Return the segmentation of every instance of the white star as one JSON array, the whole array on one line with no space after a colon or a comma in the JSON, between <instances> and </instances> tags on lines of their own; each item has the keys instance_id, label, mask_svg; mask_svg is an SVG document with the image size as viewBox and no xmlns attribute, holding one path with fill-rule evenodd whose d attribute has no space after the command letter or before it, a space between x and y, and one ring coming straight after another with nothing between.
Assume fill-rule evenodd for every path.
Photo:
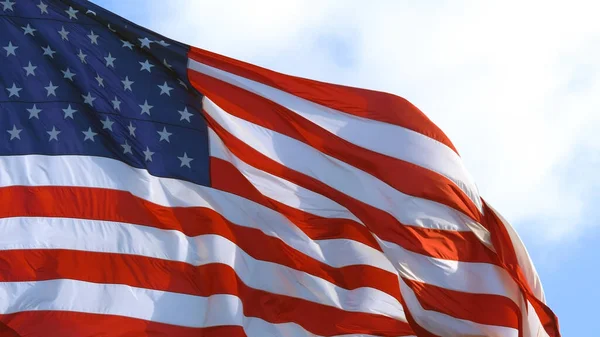
<instances>
[{"instance_id":1,"label":"white star","mask_svg":"<svg viewBox=\"0 0 600 337\"><path fill-rule=\"evenodd\" d=\"M124 154L130 153L131 155L132 153L131 147L127 142L126 140L125 143L126 144L121 144L121 146L122 146L124 150Z\"/></svg>"},{"instance_id":2,"label":"white star","mask_svg":"<svg viewBox=\"0 0 600 337\"><path fill-rule=\"evenodd\" d=\"M150 109L154 107L150 105L149 106L147 101L146 99L143 105L139 105L141 108L142 109L141 114L148 113L146 114L150 115Z\"/></svg>"},{"instance_id":3,"label":"white star","mask_svg":"<svg viewBox=\"0 0 600 337\"><path fill-rule=\"evenodd\" d=\"M132 91L131 85L135 82L128 79L128 77L127 75L124 81L120 81L122 82L124 86L124 87L125 92L127 90Z\"/></svg>"},{"instance_id":4,"label":"white star","mask_svg":"<svg viewBox=\"0 0 600 337\"><path fill-rule=\"evenodd\" d=\"M76 110L71 108L71 107L70 103L66 109L62 109L65 114L64 118L67 119L69 116L72 120L73 118L73 114L78 111Z\"/></svg>"},{"instance_id":5,"label":"white star","mask_svg":"<svg viewBox=\"0 0 600 337\"><path fill-rule=\"evenodd\" d=\"M53 126L53 129L51 131L47 131L47 132L50 136L49 141L54 140L58 141L58 134L62 132L58 130Z\"/></svg>"},{"instance_id":6,"label":"white star","mask_svg":"<svg viewBox=\"0 0 600 337\"><path fill-rule=\"evenodd\" d=\"M16 56L15 50L20 47L16 46L14 46L10 40L8 46L2 48L6 50L7 54L6 56L12 55Z\"/></svg>"},{"instance_id":7,"label":"white star","mask_svg":"<svg viewBox=\"0 0 600 337\"><path fill-rule=\"evenodd\" d=\"M60 31L57 32L60 34L62 40L69 40L68 35L70 32L65 30L64 26L62 26Z\"/></svg>"},{"instance_id":8,"label":"white star","mask_svg":"<svg viewBox=\"0 0 600 337\"><path fill-rule=\"evenodd\" d=\"M13 96L15 96L20 97L19 93L22 89L23 88L18 88L14 82L11 88L6 88L6 89L9 93L9 98Z\"/></svg>"},{"instance_id":9,"label":"white star","mask_svg":"<svg viewBox=\"0 0 600 337\"><path fill-rule=\"evenodd\" d=\"M123 44L123 46L121 47L128 48L129 48L131 51L133 47L133 44L129 43L131 42L125 40L121 40L121 41Z\"/></svg>"},{"instance_id":10,"label":"white star","mask_svg":"<svg viewBox=\"0 0 600 337\"><path fill-rule=\"evenodd\" d=\"M20 131L21 133L22 129L17 129L15 124L14 126L13 124L13 129L11 130L7 130L7 131L10 135L10 140L13 140L14 138L21 139L20 136Z\"/></svg>"},{"instance_id":11,"label":"white star","mask_svg":"<svg viewBox=\"0 0 600 337\"><path fill-rule=\"evenodd\" d=\"M172 69L172 65L169 64L165 58L163 61L163 63L168 69Z\"/></svg>"},{"instance_id":12,"label":"white star","mask_svg":"<svg viewBox=\"0 0 600 337\"><path fill-rule=\"evenodd\" d=\"M107 116L106 119L107 120L101 121L103 125L103 129L110 129L108 130L112 131L112 126L114 123L115 122L111 121Z\"/></svg>"},{"instance_id":13,"label":"white star","mask_svg":"<svg viewBox=\"0 0 600 337\"><path fill-rule=\"evenodd\" d=\"M96 101L96 97L93 97L89 91L87 95L81 95L84 100L84 103L87 104L88 104L93 107L93 103L95 99Z\"/></svg>"},{"instance_id":14,"label":"white star","mask_svg":"<svg viewBox=\"0 0 600 337\"><path fill-rule=\"evenodd\" d=\"M132 124L131 120L128 127L129 133L132 137L133 137L137 136L135 134L136 127Z\"/></svg>"},{"instance_id":15,"label":"white star","mask_svg":"<svg viewBox=\"0 0 600 337\"><path fill-rule=\"evenodd\" d=\"M27 26L22 28L24 31L24 35L30 34L28 35L34 36L34 32L37 30L33 28L29 25L31 24L27 24Z\"/></svg>"},{"instance_id":16,"label":"white star","mask_svg":"<svg viewBox=\"0 0 600 337\"><path fill-rule=\"evenodd\" d=\"M82 131L82 132L85 136L84 141L88 140L92 140L90 141L95 142L94 137L98 134L94 132L93 132L90 126L87 131Z\"/></svg>"},{"instance_id":17,"label":"white star","mask_svg":"<svg viewBox=\"0 0 600 337\"><path fill-rule=\"evenodd\" d=\"M95 16L97 15L94 11L90 10L88 10L87 9L86 14L91 14Z\"/></svg>"},{"instance_id":18,"label":"white star","mask_svg":"<svg viewBox=\"0 0 600 337\"><path fill-rule=\"evenodd\" d=\"M29 62L27 67L23 67L23 68L26 72L26 76L32 75L35 76L35 68L36 70L37 66L32 65L30 61Z\"/></svg>"},{"instance_id":19,"label":"white star","mask_svg":"<svg viewBox=\"0 0 600 337\"><path fill-rule=\"evenodd\" d=\"M44 54L42 55L47 55L51 57L49 58L53 58L53 54L57 53L51 49L49 45L46 48L42 47L43 51L44 49Z\"/></svg>"},{"instance_id":20,"label":"white star","mask_svg":"<svg viewBox=\"0 0 600 337\"><path fill-rule=\"evenodd\" d=\"M111 101L113 105L113 109L116 111L120 111L120 105L122 102L118 99L119 98L115 96L115 99L112 101Z\"/></svg>"},{"instance_id":21,"label":"white star","mask_svg":"<svg viewBox=\"0 0 600 337\"><path fill-rule=\"evenodd\" d=\"M193 116L193 114L189 113L187 109L187 107L185 107L184 110L180 111L178 111L181 116L180 121L185 119L186 120L189 122L191 122L190 119L191 116Z\"/></svg>"},{"instance_id":22,"label":"white star","mask_svg":"<svg viewBox=\"0 0 600 337\"><path fill-rule=\"evenodd\" d=\"M154 41L164 47L167 47L171 45L163 40L159 40L161 41Z\"/></svg>"},{"instance_id":23,"label":"white star","mask_svg":"<svg viewBox=\"0 0 600 337\"><path fill-rule=\"evenodd\" d=\"M42 110L37 108L37 107L34 103L34 105L31 109L27 109L27 110L30 114L29 119L33 118L34 117L39 119L39 114Z\"/></svg>"},{"instance_id":24,"label":"white star","mask_svg":"<svg viewBox=\"0 0 600 337\"><path fill-rule=\"evenodd\" d=\"M94 33L92 29L91 32L87 37L90 38L92 44L98 45L98 41L97 40L99 36Z\"/></svg>"},{"instance_id":25,"label":"white star","mask_svg":"<svg viewBox=\"0 0 600 337\"><path fill-rule=\"evenodd\" d=\"M59 86L54 86L51 81L47 87L44 88L47 90L47 96L48 98L51 94L52 95L56 97L56 90L58 87Z\"/></svg>"},{"instance_id":26,"label":"white star","mask_svg":"<svg viewBox=\"0 0 600 337\"><path fill-rule=\"evenodd\" d=\"M184 82L180 79L178 79L179 84L183 86L184 88L188 89L188 88L185 82Z\"/></svg>"},{"instance_id":27,"label":"white star","mask_svg":"<svg viewBox=\"0 0 600 337\"><path fill-rule=\"evenodd\" d=\"M83 53L81 49L79 50L79 54L77 55L82 63L86 64L87 63L86 60L87 55Z\"/></svg>"},{"instance_id":28,"label":"white star","mask_svg":"<svg viewBox=\"0 0 600 337\"><path fill-rule=\"evenodd\" d=\"M157 131L157 132L160 136L159 142L165 140L169 143L170 143L169 137L173 134L171 133L169 133L166 129L166 127L163 127L163 131Z\"/></svg>"},{"instance_id":29,"label":"white star","mask_svg":"<svg viewBox=\"0 0 600 337\"><path fill-rule=\"evenodd\" d=\"M103 78L102 79L98 73L97 76L94 78L97 80L98 84L100 87L104 87Z\"/></svg>"},{"instance_id":30,"label":"white star","mask_svg":"<svg viewBox=\"0 0 600 337\"><path fill-rule=\"evenodd\" d=\"M151 151L150 150L148 146L147 147L145 151L143 151L143 152L145 156L145 160L151 162L152 160L152 155L155 153Z\"/></svg>"},{"instance_id":31,"label":"white star","mask_svg":"<svg viewBox=\"0 0 600 337\"><path fill-rule=\"evenodd\" d=\"M13 11L12 5L13 7L15 4L15 2L11 2L10 0L6 0L2 2L0 2L3 6L3 10L6 11L8 10Z\"/></svg>"},{"instance_id":32,"label":"white star","mask_svg":"<svg viewBox=\"0 0 600 337\"><path fill-rule=\"evenodd\" d=\"M142 49L144 47L148 47L146 48L150 49L150 44L153 42L146 37L142 39L137 39L140 41Z\"/></svg>"},{"instance_id":33,"label":"white star","mask_svg":"<svg viewBox=\"0 0 600 337\"><path fill-rule=\"evenodd\" d=\"M70 5L69 10L65 10L65 12L69 15L69 19L77 19L77 18L76 14L80 11L73 9Z\"/></svg>"},{"instance_id":34,"label":"white star","mask_svg":"<svg viewBox=\"0 0 600 337\"><path fill-rule=\"evenodd\" d=\"M167 82L165 80L165 82L162 86L160 85L157 86L161 89L160 95L165 94L167 94L167 96L170 96L170 91L174 89L173 88L168 86Z\"/></svg>"},{"instance_id":35,"label":"white star","mask_svg":"<svg viewBox=\"0 0 600 337\"><path fill-rule=\"evenodd\" d=\"M62 78L66 78L72 81L73 81L73 77L77 74L71 72L69 68L68 68L64 71L60 71L62 72L64 77Z\"/></svg>"},{"instance_id":36,"label":"white star","mask_svg":"<svg viewBox=\"0 0 600 337\"><path fill-rule=\"evenodd\" d=\"M104 58L106 62L106 67L110 67L109 66L114 68L114 61L117 59L113 57L112 56L110 52L109 54L106 58L105 56Z\"/></svg>"},{"instance_id":37,"label":"white star","mask_svg":"<svg viewBox=\"0 0 600 337\"><path fill-rule=\"evenodd\" d=\"M41 3L36 6L40 9L42 15L43 13L48 14L47 8L48 6L44 3L41 1L39 2Z\"/></svg>"},{"instance_id":38,"label":"white star","mask_svg":"<svg viewBox=\"0 0 600 337\"><path fill-rule=\"evenodd\" d=\"M141 71L146 70L149 72L151 72L151 67L154 67L154 65L150 64L147 59L145 62L139 62L139 64L143 67L139 70Z\"/></svg>"},{"instance_id":39,"label":"white star","mask_svg":"<svg viewBox=\"0 0 600 337\"><path fill-rule=\"evenodd\" d=\"M187 153L184 152L184 155L181 157L177 157L180 159L181 163L180 167L186 166L191 169L190 162L195 159L188 157L187 158Z\"/></svg>"},{"instance_id":40,"label":"white star","mask_svg":"<svg viewBox=\"0 0 600 337\"><path fill-rule=\"evenodd\" d=\"M111 32L116 33L116 30L111 27L110 23L106 25L108 26L107 27Z\"/></svg>"}]
</instances>

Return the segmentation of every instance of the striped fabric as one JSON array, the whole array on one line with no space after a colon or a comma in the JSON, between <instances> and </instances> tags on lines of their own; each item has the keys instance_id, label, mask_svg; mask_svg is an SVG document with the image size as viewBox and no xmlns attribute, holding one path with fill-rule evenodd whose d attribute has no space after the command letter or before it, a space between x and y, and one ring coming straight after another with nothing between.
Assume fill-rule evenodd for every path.
<instances>
[{"instance_id":1,"label":"striped fabric","mask_svg":"<svg viewBox=\"0 0 600 337\"><path fill-rule=\"evenodd\" d=\"M32 80L28 74L2 76L0 103L5 113L27 115L6 122L0 166L0 319L15 336L109 337L124 336L290 336L420 336L560 337L557 319L546 305L539 277L519 237L509 224L481 198L474 182L447 136L411 103L393 95L288 76L172 41L135 25L85 1L0 0L1 20L9 27L36 27L40 31L71 30L70 44L86 44L85 51L76 45L71 52L87 52L90 61L69 67L88 81L79 86L97 86L91 91L54 82L69 92L53 101L40 86L45 97L14 97L15 87ZM32 103L52 114L53 104L66 103L87 115L68 118L63 106L47 120L34 119L25 113ZM58 57L49 61L42 46L39 57L53 67L67 49L62 34L48 40ZM11 48L18 38L2 29L0 45ZM28 67L28 55L7 55L5 59ZM92 44L96 33L107 47L114 38L118 46L104 50ZM142 57L135 69L117 66L129 58ZM44 121L48 135L27 138ZM95 132L105 147L91 148ZM69 96L97 96L98 100L86 108L89 99ZM93 75L106 79L106 86L94 82ZM0 62L0 70L9 73L10 67ZM60 123L61 136L50 123ZM106 121L115 121L115 129L108 129ZM127 90L129 79L138 84ZM177 97L176 101L157 101Z\"/></svg>"},{"instance_id":2,"label":"striped fabric","mask_svg":"<svg viewBox=\"0 0 600 337\"><path fill-rule=\"evenodd\" d=\"M205 51L191 48L188 75L193 85L204 94L203 111L210 128L211 179L214 187L241 196L282 214L307 236L303 241L319 246L318 251L330 252L322 248L338 244L334 252L322 261L332 267L354 268L355 272L342 280L361 280L347 288L376 290L373 295L361 296L370 308L362 311L408 323L410 330L382 330L383 325L370 326L365 331L339 330L337 334L361 332L389 336L559 336L557 319L544 304L544 296L539 279L524 247L514 230L482 200L473 181L452 144L442 131L406 100L392 95L287 76ZM303 251L290 245L310 257L310 251ZM343 255L344 263L336 262Z\"/></svg>"}]
</instances>

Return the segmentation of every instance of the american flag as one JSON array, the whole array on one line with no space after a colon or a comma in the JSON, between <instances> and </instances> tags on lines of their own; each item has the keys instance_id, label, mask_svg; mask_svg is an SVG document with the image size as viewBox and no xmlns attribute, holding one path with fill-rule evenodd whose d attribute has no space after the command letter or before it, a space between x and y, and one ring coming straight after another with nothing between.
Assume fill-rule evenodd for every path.
<instances>
[{"instance_id":1,"label":"american flag","mask_svg":"<svg viewBox=\"0 0 600 337\"><path fill-rule=\"evenodd\" d=\"M540 280L517 233L482 198L451 141L425 115L407 101L393 95L288 76L173 41L82 0L0 0L0 319L5 333L23 336L89 337L94 336L431 336L560 337L557 319L546 304Z\"/></svg>"}]
</instances>

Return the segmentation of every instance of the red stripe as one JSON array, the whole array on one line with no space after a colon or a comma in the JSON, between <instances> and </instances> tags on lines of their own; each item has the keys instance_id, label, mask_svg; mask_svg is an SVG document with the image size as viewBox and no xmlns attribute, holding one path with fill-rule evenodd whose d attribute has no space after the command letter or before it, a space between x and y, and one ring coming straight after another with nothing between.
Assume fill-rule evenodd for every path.
<instances>
[{"instance_id":1,"label":"red stripe","mask_svg":"<svg viewBox=\"0 0 600 337\"><path fill-rule=\"evenodd\" d=\"M449 179L435 172L412 163L396 159L361 147L340 138L284 107L262 97L235 86L191 70L188 76L193 86L227 112L235 116L293 138L310 146L322 152L345 162L382 180L397 190L409 195L438 202L462 212L479 222L480 214L476 206L466 194L454 183Z\"/></svg>"},{"instance_id":2,"label":"red stripe","mask_svg":"<svg viewBox=\"0 0 600 337\"><path fill-rule=\"evenodd\" d=\"M231 163L215 157L210 157L211 183L212 187L224 191L241 196L272 209L285 216L297 226L313 240L336 239L348 239L360 242L373 248L381 251L379 245L368 229L364 226L354 221L347 219L325 218L304 212L264 196L257 190L235 166Z\"/></svg>"},{"instance_id":3,"label":"red stripe","mask_svg":"<svg viewBox=\"0 0 600 337\"><path fill-rule=\"evenodd\" d=\"M415 131L438 141L446 145L456 152L455 147L444 133L416 107L403 98L391 94L315 81L286 75L197 48L191 46L188 56L192 59L202 63L275 88L324 106L332 108L349 114L396 125Z\"/></svg>"},{"instance_id":4,"label":"red stripe","mask_svg":"<svg viewBox=\"0 0 600 337\"><path fill-rule=\"evenodd\" d=\"M469 262L496 263L495 257L491 251L481 243L474 233L468 232L447 231L402 225L398 220L388 213L361 202L340 192L313 178L300 173L274 161L255 150L229 133L205 113L206 120L232 153L242 160L250 165L287 180L325 196L348 208L354 214L374 233L381 239L399 244L406 249L418 253L439 258ZM253 198L243 190L239 189L233 192L246 198Z\"/></svg>"},{"instance_id":5,"label":"red stripe","mask_svg":"<svg viewBox=\"0 0 600 337\"><path fill-rule=\"evenodd\" d=\"M60 311L29 311L17 313L0 315L0 320L18 332L23 337L93 337L97 336L108 337L163 337L167 336L186 337L247 337L241 326L222 326L202 328L191 328L146 321L138 319L111 315ZM10 335L3 335L0 329L0 337L7 337Z\"/></svg>"},{"instance_id":6,"label":"red stripe","mask_svg":"<svg viewBox=\"0 0 600 337\"><path fill-rule=\"evenodd\" d=\"M502 296L487 294L477 294L461 292L447 289L409 279L403 278L404 282L414 291L422 307L426 310L441 312L456 318L470 321L482 324L508 327L518 329L521 315L519 307L509 298Z\"/></svg>"},{"instance_id":7,"label":"red stripe","mask_svg":"<svg viewBox=\"0 0 600 337\"><path fill-rule=\"evenodd\" d=\"M295 322L313 333L325 336L354 333L373 333L385 336L393 336L409 333L408 324L384 316L359 312L348 312L341 309L288 296L275 294L251 288L245 285L230 266L222 264L210 264L197 267L184 263L133 255L98 253L82 251L58 250L15 250L0 252L0 262L2 266L0 274L0 282L34 281L54 279L72 279L105 284L125 284L136 287L176 292L205 297L217 294L227 294L234 295L241 299L244 305L244 314L248 317L257 317L274 324L289 322Z\"/></svg>"},{"instance_id":8,"label":"red stripe","mask_svg":"<svg viewBox=\"0 0 600 337\"><path fill-rule=\"evenodd\" d=\"M400 297L396 275L370 265L357 265L335 268L305 255L291 248L278 238L267 236L259 230L233 224L211 209L198 207L166 207L154 204L123 191L94 188L70 187L37 187L15 186L0 188L0 218L25 216L42 217L56 217L103 220L143 225L168 230L178 230L189 236L212 234L219 235L231 241L255 259L271 262L314 275L346 289L354 289L362 287L369 287L381 290L396 298ZM16 199L19 203L11 202Z\"/></svg>"},{"instance_id":9,"label":"red stripe","mask_svg":"<svg viewBox=\"0 0 600 337\"><path fill-rule=\"evenodd\" d=\"M0 318L0 337L23 337L15 331L10 327L2 322Z\"/></svg>"}]
</instances>

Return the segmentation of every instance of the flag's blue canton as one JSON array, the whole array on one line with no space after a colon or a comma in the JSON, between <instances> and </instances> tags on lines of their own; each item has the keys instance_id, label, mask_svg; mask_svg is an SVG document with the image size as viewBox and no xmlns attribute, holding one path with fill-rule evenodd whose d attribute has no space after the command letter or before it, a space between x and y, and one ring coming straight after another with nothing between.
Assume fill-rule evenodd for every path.
<instances>
[{"instance_id":1,"label":"flag's blue canton","mask_svg":"<svg viewBox=\"0 0 600 337\"><path fill-rule=\"evenodd\" d=\"M182 179L205 185L209 183L208 141L206 124L201 116L201 97L187 82L187 46L165 38L122 19L86 1L0 0L0 155L21 155L25 154L102 156L120 160L134 167L147 169L152 175Z\"/></svg>"}]
</instances>

